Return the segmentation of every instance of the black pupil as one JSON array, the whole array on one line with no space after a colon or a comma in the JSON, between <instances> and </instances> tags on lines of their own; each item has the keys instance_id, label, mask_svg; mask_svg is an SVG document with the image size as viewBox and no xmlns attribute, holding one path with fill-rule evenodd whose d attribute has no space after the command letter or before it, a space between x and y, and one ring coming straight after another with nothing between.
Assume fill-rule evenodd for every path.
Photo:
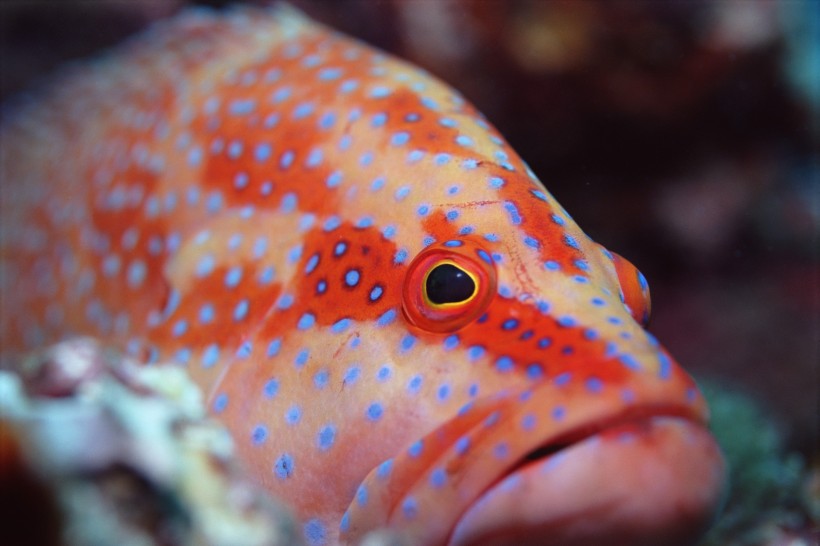
<instances>
[{"instance_id":1,"label":"black pupil","mask_svg":"<svg viewBox=\"0 0 820 546\"><path fill-rule=\"evenodd\" d=\"M428 299L436 304L455 303L462 302L470 298L475 292L475 284L471 277L463 270L451 264L444 263L437 266L428 274L426 281L426 290Z\"/></svg>"}]
</instances>

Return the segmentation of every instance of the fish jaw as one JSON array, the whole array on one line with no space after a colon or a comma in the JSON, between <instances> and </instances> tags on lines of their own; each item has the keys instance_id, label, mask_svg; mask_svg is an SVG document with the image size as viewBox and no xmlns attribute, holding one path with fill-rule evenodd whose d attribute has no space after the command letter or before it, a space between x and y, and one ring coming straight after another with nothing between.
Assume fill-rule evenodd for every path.
<instances>
[{"instance_id":1,"label":"fish jaw","mask_svg":"<svg viewBox=\"0 0 820 546\"><path fill-rule=\"evenodd\" d=\"M556 386L552 381L521 391L505 391L465 407L458 415L373 471L364 481L342 520L342 543L355 544L367 531L385 525L397 530L415 544L463 546L473 544L645 544L687 544L699 535L717 509L723 488L724 464L718 447L705 428L706 407L695 387L683 389L677 381L663 389L627 391L613 388L590 399L574 385ZM363 495L372 501L366 507L357 502Z\"/></svg>"},{"instance_id":2,"label":"fish jaw","mask_svg":"<svg viewBox=\"0 0 820 546\"><path fill-rule=\"evenodd\" d=\"M448 546L511 544L548 546L553 545L567 546L591 544L602 546L652 545L681 546L694 543L711 522L722 497L725 464L715 441L703 426L684 419L671 417L653 417L616 426L583 440L556 454L531 462L510 474L482 495L458 521L448 542Z\"/></svg>"}]
</instances>

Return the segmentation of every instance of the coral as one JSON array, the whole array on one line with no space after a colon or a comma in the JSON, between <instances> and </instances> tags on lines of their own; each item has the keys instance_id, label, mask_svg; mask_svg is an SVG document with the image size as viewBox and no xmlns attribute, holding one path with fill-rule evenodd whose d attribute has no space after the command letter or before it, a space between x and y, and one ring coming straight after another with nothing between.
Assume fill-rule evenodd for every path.
<instances>
[{"instance_id":1,"label":"coral","mask_svg":"<svg viewBox=\"0 0 820 546\"><path fill-rule=\"evenodd\" d=\"M144 367L102 347L96 340L80 338L47 348L14 365L15 372L0 371L0 412L2 419L0 482L15 486L14 493L39 499L16 510L24 515L13 521L12 533L29 544L101 545L140 546L146 545L267 546L300 544L298 526L282 505L246 478L232 458L233 442L225 429L206 417L200 392L181 368L170 366Z\"/></svg>"},{"instance_id":2,"label":"coral","mask_svg":"<svg viewBox=\"0 0 820 546\"><path fill-rule=\"evenodd\" d=\"M787 451L784 447L783 431L778 424L754 398L707 382L701 385L712 411L712 430L722 448L730 470L729 488L724 509L711 532L702 542L702 546L738 546L777 545L808 546L811 542L812 526L817 532L817 522L820 515L820 502L811 490L812 476L800 454Z\"/></svg>"}]
</instances>

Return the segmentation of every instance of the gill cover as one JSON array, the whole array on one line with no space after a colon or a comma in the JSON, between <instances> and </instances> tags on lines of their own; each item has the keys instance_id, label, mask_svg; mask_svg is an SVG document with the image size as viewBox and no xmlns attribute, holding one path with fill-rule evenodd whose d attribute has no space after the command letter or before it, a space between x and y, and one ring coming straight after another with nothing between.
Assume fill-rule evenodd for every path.
<instances>
[{"instance_id":1,"label":"gill cover","mask_svg":"<svg viewBox=\"0 0 820 546\"><path fill-rule=\"evenodd\" d=\"M496 271L492 258L484 249L468 240L455 239L428 247L417 255L410 265L403 284L402 307L405 316L411 324L426 331L441 333L454 331L477 319L487 307L496 291Z\"/></svg>"}]
</instances>

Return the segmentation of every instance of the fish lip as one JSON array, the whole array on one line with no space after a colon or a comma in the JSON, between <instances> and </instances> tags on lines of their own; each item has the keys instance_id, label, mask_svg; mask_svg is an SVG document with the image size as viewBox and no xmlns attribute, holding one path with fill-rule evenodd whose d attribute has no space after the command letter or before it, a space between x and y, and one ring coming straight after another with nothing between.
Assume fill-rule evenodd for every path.
<instances>
[{"instance_id":1,"label":"fish lip","mask_svg":"<svg viewBox=\"0 0 820 546\"><path fill-rule=\"evenodd\" d=\"M631 424L638 424L656 418L668 417L680 419L696 425L705 426L705 420L701 418L689 407L670 404L668 405L650 405L629 407L620 412L604 418L580 424L570 430L549 439L530 451L499 476L480 494L482 494L498 483L524 466L536 461L544 460L570 448L590 438L616 428Z\"/></svg>"},{"instance_id":2,"label":"fish lip","mask_svg":"<svg viewBox=\"0 0 820 546\"><path fill-rule=\"evenodd\" d=\"M450 530L442 544L451 545L460 543L454 541L454 535L465 517L479 501L505 481L535 464L544 464L551 459L557 459L561 454L607 433L632 425L639 427L660 419L674 420L709 434L707 419L691 407L671 404L666 405L649 405L630 407L612 416L580 424L572 429L544 441L495 476L464 508L453 520Z\"/></svg>"},{"instance_id":3,"label":"fish lip","mask_svg":"<svg viewBox=\"0 0 820 546\"><path fill-rule=\"evenodd\" d=\"M711 466L711 476L702 483L703 497L709 499L700 504L701 511L688 514L688 522L677 529L673 541L650 542L679 545L692 544L711 524L724 498L726 465L717 442L711 434L704 417L683 408L672 406L650 406L626 411L588 427L580 426L577 431L571 431L557 436L543 446L533 450L502 472L478 494L474 496L452 523L451 529L442 543L451 546L474 545L474 539L465 539L463 528L466 521L476 523L474 509L517 477L541 468L549 467L551 458L565 471L565 465L570 464L581 455L582 468L589 468L594 473L596 469L585 466L584 453L572 448L583 450L597 449L596 439L603 439L608 432L614 433L609 439L619 438L621 434L642 438L651 437L653 427L672 425L699 436L702 449L704 440L711 450L694 460L703 469ZM606 474L607 478L604 482L589 478L588 483L604 484L612 474ZM600 490L606 498L607 485L593 493L596 498ZM569 541L573 544L585 544L592 543L588 541ZM688 538L680 539L681 528ZM565 544L559 539L548 544ZM673 446L682 447L674 442L666 442ZM486 510L479 509L478 514L485 514ZM516 498L516 505L525 508ZM691 453L687 448L679 453ZM612 455L612 451L605 451L608 457ZM559 446L559 440L568 442ZM551 515L543 521L551 521ZM484 544L483 539L476 543ZM611 445L618 442L606 442Z\"/></svg>"}]
</instances>

